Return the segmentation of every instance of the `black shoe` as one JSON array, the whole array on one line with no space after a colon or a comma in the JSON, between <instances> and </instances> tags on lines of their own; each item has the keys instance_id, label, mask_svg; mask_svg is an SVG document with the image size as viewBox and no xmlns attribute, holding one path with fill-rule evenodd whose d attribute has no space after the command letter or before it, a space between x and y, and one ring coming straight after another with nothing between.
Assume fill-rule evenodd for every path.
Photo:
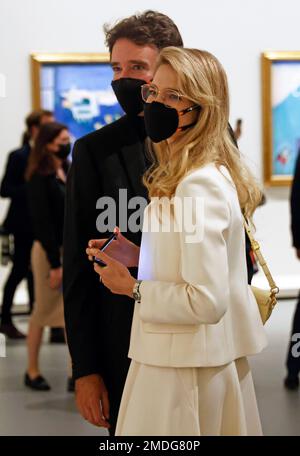
<instances>
[{"instance_id":1,"label":"black shoe","mask_svg":"<svg viewBox=\"0 0 300 456\"><path fill-rule=\"evenodd\" d=\"M289 390L297 390L299 387L299 380L298 376L293 376L289 375L285 378L284 382L284 386Z\"/></svg>"},{"instance_id":2,"label":"black shoe","mask_svg":"<svg viewBox=\"0 0 300 456\"><path fill-rule=\"evenodd\" d=\"M32 379L29 376L27 372L25 375L24 382L25 386L26 386L34 390L41 391L48 391L52 388L50 386L45 379L41 376L37 376L36 378Z\"/></svg>"},{"instance_id":3,"label":"black shoe","mask_svg":"<svg viewBox=\"0 0 300 456\"><path fill-rule=\"evenodd\" d=\"M64 329L62 328L51 328L50 343L58 343L65 344L65 338Z\"/></svg>"},{"instance_id":4,"label":"black shoe","mask_svg":"<svg viewBox=\"0 0 300 456\"><path fill-rule=\"evenodd\" d=\"M72 377L69 377L67 383L67 391L70 392L75 392L75 382Z\"/></svg>"},{"instance_id":5,"label":"black shoe","mask_svg":"<svg viewBox=\"0 0 300 456\"><path fill-rule=\"evenodd\" d=\"M0 329L0 333L2 333L4 334L10 339L18 340L27 338L26 337L23 333L22 333L15 327L13 323L10 323L6 324L1 324Z\"/></svg>"}]
</instances>

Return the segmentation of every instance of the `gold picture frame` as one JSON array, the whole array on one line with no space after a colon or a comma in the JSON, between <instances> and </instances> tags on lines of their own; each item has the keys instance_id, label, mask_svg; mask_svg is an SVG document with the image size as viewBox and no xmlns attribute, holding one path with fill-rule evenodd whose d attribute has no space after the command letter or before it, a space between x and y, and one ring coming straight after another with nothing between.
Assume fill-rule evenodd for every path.
<instances>
[{"instance_id":1,"label":"gold picture frame","mask_svg":"<svg viewBox=\"0 0 300 456\"><path fill-rule=\"evenodd\" d=\"M113 77L109 53L33 53L30 55L31 65L32 95L32 106L34 110L41 109L48 109L52 111L58 121L68 125L69 129L74 140L119 118L124 113L118 103L111 87L111 81ZM42 85L49 84L48 80L53 80L53 88L46 87ZM72 100L74 100L74 91L76 98L76 110ZM72 97L68 96L72 90ZM67 95L67 100L62 98Z\"/></svg>"},{"instance_id":2,"label":"gold picture frame","mask_svg":"<svg viewBox=\"0 0 300 456\"><path fill-rule=\"evenodd\" d=\"M300 97L300 51L270 51L262 53L261 61L262 75L263 137L264 171L264 182L266 186L288 186L292 183L294 167L300 145L300 117L299 120L299 132L295 133L293 118L294 109L298 110L297 96ZM299 84L296 83L299 78Z\"/></svg>"}]
</instances>

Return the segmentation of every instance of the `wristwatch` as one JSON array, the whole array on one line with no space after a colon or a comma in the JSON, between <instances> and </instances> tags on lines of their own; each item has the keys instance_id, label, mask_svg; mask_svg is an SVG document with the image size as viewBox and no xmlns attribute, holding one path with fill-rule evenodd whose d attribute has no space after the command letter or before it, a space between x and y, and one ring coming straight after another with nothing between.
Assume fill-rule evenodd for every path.
<instances>
[{"instance_id":1,"label":"wristwatch","mask_svg":"<svg viewBox=\"0 0 300 456\"><path fill-rule=\"evenodd\" d=\"M137 280L134 285L133 290L133 297L135 301L140 302L141 300L141 294L139 290L140 286L140 285L142 282L142 280Z\"/></svg>"}]
</instances>

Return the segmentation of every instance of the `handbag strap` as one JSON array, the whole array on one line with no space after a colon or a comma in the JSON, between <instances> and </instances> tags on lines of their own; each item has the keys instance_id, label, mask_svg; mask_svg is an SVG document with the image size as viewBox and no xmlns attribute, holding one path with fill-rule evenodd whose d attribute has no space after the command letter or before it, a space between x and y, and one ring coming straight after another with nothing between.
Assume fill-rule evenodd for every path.
<instances>
[{"instance_id":1,"label":"handbag strap","mask_svg":"<svg viewBox=\"0 0 300 456\"><path fill-rule=\"evenodd\" d=\"M261 252L259 243L254 239L250 226L247 220L243 214L244 220L244 226L246 230L248 237L250 241L251 247L260 265L261 266L270 286L270 290L272 295L276 295L279 291L279 289L275 282L264 258Z\"/></svg>"}]
</instances>

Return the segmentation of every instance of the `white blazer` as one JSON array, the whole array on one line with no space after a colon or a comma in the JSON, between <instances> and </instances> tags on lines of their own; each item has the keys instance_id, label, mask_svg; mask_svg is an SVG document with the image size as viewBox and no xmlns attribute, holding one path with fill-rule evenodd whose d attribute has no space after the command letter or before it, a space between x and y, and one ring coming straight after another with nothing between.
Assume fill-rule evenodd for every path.
<instances>
[{"instance_id":1,"label":"white blazer","mask_svg":"<svg viewBox=\"0 0 300 456\"><path fill-rule=\"evenodd\" d=\"M216 366L223 365L241 357L258 353L266 346L266 338L256 301L247 280L247 271L245 251L245 235L242 216L235 186L227 169L223 165L219 171L213 162L186 175L176 188L177 202L174 206L173 227L170 232L157 232L157 226L150 230L149 225L150 215L155 218L160 227L158 215L158 203L154 198L145 209L138 278L143 280L140 287L141 302L135 304L129 353L130 358L142 363L159 366L184 367ZM186 224L192 213L194 225L199 231L199 239L195 242L188 237L192 232ZM180 209L180 204L185 198L196 203L185 212ZM168 213L166 204L161 213L161 221L164 213ZM177 229L183 219L183 230Z\"/></svg>"}]
</instances>

